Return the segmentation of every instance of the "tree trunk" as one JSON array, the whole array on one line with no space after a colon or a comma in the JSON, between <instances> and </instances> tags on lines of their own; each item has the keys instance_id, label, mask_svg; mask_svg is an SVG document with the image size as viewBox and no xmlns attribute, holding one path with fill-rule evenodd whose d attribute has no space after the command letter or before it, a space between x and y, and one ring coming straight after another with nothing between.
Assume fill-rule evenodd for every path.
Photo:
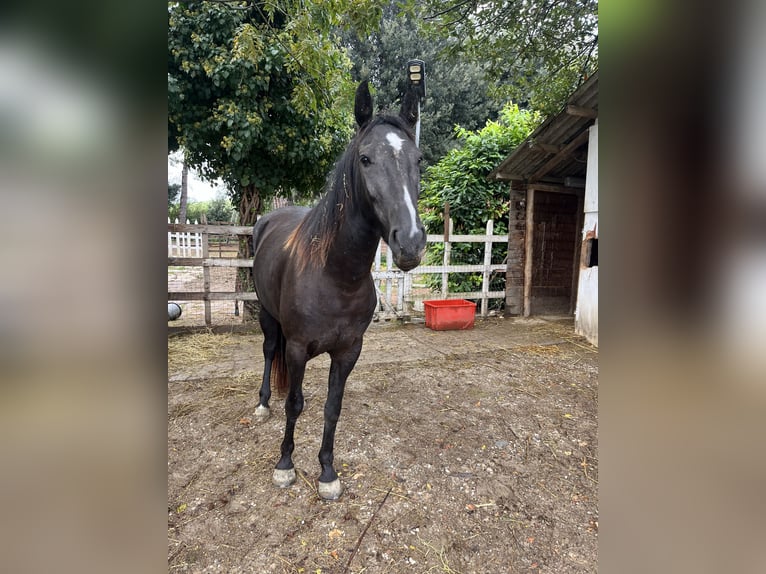
<instances>
[{"instance_id":1,"label":"tree trunk","mask_svg":"<svg viewBox=\"0 0 766 574\"><path fill-rule=\"evenodd\" d=\"M261 209L261 199L259 190L253 185L242 187L239 208L239 226L253 226ZM236 286L236 291L253 292L254 287L250 268L239 268L237 273ZM258 315L258 303L254 301L243 301L243 323L256 322ZM238 257L249 259L253 257L251 236L240 236Z\"/></svg>"},{"instance_id":2,"label":"tree trunk","mask_svg":"<svg viewBox=\"0 0 766 574\"><path fill-rule=\"evenodd\" d=\"M186 223L187 216L188 180L188 166L185 160L182 167L181 182L181 189L179 213L179 223Z\"/></svg>"}]
</instances>

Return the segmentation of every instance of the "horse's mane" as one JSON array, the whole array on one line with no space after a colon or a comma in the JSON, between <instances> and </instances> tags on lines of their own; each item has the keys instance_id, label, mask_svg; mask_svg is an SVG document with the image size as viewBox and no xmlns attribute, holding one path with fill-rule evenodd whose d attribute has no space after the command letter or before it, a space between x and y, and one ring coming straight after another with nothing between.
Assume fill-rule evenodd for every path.
<instances>
[{"instance_id":1,"label":"horse's mane","mask_svg":"<svg viewBox=\"0 0 766 574\"><path fill-rule=\"evenodd\" d=\"M386 124L391 125L405 132L410 139L414 141L412 129L402 117L391 115L379 115L360 128L343 153L328 176L323 195L315 207L310 210L305 217L287 239L285 247L296 261L299 268L304 268L309 264L318 267L325 266L329 250L332 246L347 209L351 207L363 184L361 179L358 150L360 142L376 126Z\"/></svg>"}]
</instances>

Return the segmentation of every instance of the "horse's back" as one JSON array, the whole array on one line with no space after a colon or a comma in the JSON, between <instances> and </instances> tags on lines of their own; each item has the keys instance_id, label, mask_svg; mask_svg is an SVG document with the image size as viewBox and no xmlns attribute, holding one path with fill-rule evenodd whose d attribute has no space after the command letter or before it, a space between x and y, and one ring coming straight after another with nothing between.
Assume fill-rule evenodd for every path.
<instances>
[{"instance_id":1,"label":"horse's back","mask_svg":"<svg viewBox=\"0 0 766 574\"><path fill-rule=\"evenodd\" d=\"M256 222L253 232L253 248L256 255L259 245L272 242L279 243L280 239L284 242L303 219L309 211L309 208L296 206L291 206L278 209L268 213L263 216Z\"/></svg>"}]
</instances>

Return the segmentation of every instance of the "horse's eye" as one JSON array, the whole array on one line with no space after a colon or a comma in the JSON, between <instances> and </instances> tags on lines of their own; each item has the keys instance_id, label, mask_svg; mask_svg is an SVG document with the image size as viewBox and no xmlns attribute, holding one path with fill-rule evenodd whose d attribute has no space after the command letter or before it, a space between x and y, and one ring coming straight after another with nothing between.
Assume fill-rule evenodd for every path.
<instances>
[{"instance_id":1,"label":"horse's eye","mask_svg":"<svg viewBox=\"0 0 766 574\"><path fill-rule=\"evenodd\" d=\"M366 166L371 164L371 161L369 157L365 155L362 155L360 158L360 162L364 165Z\"/></svg>"}]
</instances>

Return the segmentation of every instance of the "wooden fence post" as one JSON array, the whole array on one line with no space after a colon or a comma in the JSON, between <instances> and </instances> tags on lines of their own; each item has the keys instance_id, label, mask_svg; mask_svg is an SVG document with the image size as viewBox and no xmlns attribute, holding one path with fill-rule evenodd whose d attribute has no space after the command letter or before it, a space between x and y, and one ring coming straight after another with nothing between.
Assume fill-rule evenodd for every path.
<instances>
[{"instance_id":1,"label":"wooden fence post","mask_svg":"<svg viewBox=\"0 0 766 574\"><path fill-rule=\"evenodd\" d=\"M390 306L392 295L392 291L393 281L389 276L386 280L386 300ZM386 271L391 272L393 267L393 261L392 252L390 248L386 248Z\"/></svg>"},{"instance_id":2,"label":"wooden fence post","mask_svg":"<svg viewBox=\"0 0 766 574\"><path fill-rule=\"evenodd\" d=\"M487 238L485 242L484 265L482 284L481 317L486 317L488 313L488 303L489 289L492 248L493 243L492 239L493 231L493 220L487 220L486 231Z\"/></svg>"},{"instance_id":3,"label":"wooden fence post","mask_svg":"<svg viewBox=\"0 0 766 574\"><path fill-rule=\"evenodd\" d=\"M193 233L192 236L194 246L192 249L192 256L201 257L202 255L202 238L201 234L197 233ZM203 222L207 223L206 222L206 215L202 213Z\"/></svg>"},{"instance_id":4,"label":"wooden fence post","mask_svg":"<svg viewBox=\"0 0 766 574\"><path fill-rule=\"evenodd\" d=\"M408 300L411 300L410 296L412 292L412 274L408 272L404 274L403 281L404 281L403 290L400 298L401 302L401 308L403 313L409 315L411 310L411 305L408 307L404 297L408 297Z\"/></svg>"},{"instance_id":5,"label":"wooden fence post","mask_svg":"<svg viewBox=\"0 0 766 574\"><path fill-rule=\"evenodd\" d=\"M401 273L397 278L397 302L396 309L401 312L405 311L404 310L404 303L405 287L404 282L405 274Z\"/></svg>"},{"instance_id":6,"label":"wooden fence post","mask_svg":"<svg viewBox=\"0 0 766 574\"><path fill-rule=\"evenodd\" d=\"M204 312L205 324L208 328L212 326L212 320L210 294L210 267L203 264L203 281L204 303ZM201 234L201 242L202 258L206 260L209 256L209 243L208 245L209 234L206 226L204 230ZM202 224L206 225L207 223L205 214L202 214Z\"/></svg>"},{"instance_id":7,"label":"wooden fence post","mask_svg":"<svg viewBox=\"0 0 766 574\"><path fill-rule=\"evenodd\" d=\"M533 188L527 190L526 207L526 219L524 248L525 246L523 290L523 316L527 317L531 315L532 277L533 271L533 250L534 228L534 207L535 193Z\"/></svg>"},{"instance_id":8,"label":"wooden fence post","mask_svg":"<svg viewBox=\"0 0 766 574\"><path fill-rule=\"evenodd\" d=\"M376 291L376 313L383 310L381 299L380 279L375 279L374 283ZM379 241L376 251L374 263L374 271L379 272L381 269L381 257L382 241Z\"/></svg>"},{"instance_id":9,"label":"wooden fence post","mask_svg":"<svg viewBox=\"0 0 766 574\"><path fill-rule=\"evenodd\" d=\"M447 267L450 263L451 253L451 245L450 238L453 233L453 220L449 216L445 219L444 238L443 266ZM446 299L448 295L448 274L445 270L442 274L441 292L442 298ZM448 204L445 211L448 216L449 212Z\"/></svg>"}]
</instances>

